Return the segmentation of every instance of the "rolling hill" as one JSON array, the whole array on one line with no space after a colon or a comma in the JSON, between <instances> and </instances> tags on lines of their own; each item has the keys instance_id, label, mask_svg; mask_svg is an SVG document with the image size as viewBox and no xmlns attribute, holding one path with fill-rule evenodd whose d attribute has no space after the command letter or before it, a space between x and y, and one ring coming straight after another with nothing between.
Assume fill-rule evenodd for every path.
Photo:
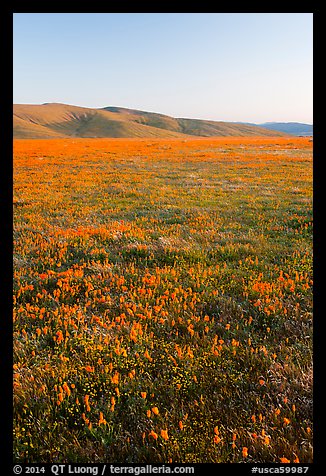
<instances>
[{"instance_id":1,"label":"rolling hill","mask_svg":"<svg viewBox=\"0 0 326 476\"><path fill-rule=\"evenodd\" d=\"M138 138L145 137L178 138L192 136L206 137L215 136L284 136L282 132L267 129L254 125L217 121L210 121L194 119L176 118L161 114L117 107L107 107L99 109L81 107L56 103L47 103L40 105L28 105L16 104L13 108L13 128L14 138L34 138L39 139L76 137L93 138Z\"/></svg>"}]
</instances>

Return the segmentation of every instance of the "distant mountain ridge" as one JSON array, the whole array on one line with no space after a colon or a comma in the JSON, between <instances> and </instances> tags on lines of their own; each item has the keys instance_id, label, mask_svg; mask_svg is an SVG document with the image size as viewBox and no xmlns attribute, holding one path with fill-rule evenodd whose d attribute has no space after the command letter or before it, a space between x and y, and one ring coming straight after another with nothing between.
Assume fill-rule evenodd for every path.
<instances>
[{"instance_id":1,"label":"distant mountain ridge","mask_svg":"<svg viewBox=\"0 0 326 476\"><path fill-rule=\"evenodd\" d=\"M236 124L243 124L261 127L273 131L277 131L282 132L288 135L303 136L313 136L313 126L312 124L293 122L274 122L258 123L260 124L255 123L251 123L245 122L246 123L238 122Z\"/></svg>"},{"instance_id":2,"label":"distant mountain ridge","mask_svg":"<svg viewBox=\"0 0 326 476\"><path fill-rule=\"evenodd\" d=\"M271 130L284 132L288 134L299 136L309 136L313 135L313 125L304 123L292 122L283 123L283 122L269 122L261 124L256 124L259 126Z\"/></svg>"},{"instance_id":3,"label":"distant mountain ridge","mask_svg":"<svg viewBox=\"0 0 326 476\"><path fill-rule=\"evenodd\" d=\"M98 137L117 138L157 137L166 138L178 138L195 136L200 137L229 136L281 136L288 135L274 129L264 128L257 125L217 121L209 121L196 119L176 118L167 115L113 106L101 108L88 108L57 103L47 103L40 105L30 105L16 104L13 108L13 126L14 138L29 138L34 139L80 137L94 138Z\"/></svg>"}]
</instances>

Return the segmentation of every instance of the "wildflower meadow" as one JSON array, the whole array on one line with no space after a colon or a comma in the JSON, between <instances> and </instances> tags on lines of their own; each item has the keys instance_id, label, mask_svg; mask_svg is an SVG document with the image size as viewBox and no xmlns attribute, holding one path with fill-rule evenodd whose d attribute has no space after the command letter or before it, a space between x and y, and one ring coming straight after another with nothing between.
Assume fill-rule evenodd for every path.
<instances>
[{"instance_id":1,"label":"wildflower meadow","mask_svg":"<svg viewBox=\"0 0 326 476\"><path fill-rule=\"evenodd\" d=\"M312 462L312 143L311 137L212 137L199 139L86 139L14 140L14 457L16 462L212 463L307 463Z\"/></svg>"}]
</instances>

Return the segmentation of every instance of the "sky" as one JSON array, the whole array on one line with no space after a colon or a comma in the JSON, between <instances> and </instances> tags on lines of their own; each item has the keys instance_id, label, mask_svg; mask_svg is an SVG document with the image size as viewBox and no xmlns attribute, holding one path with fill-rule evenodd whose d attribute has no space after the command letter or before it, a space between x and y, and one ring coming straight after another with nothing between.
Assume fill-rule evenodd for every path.
<instances>
[{"instance_id":1,"label":"sky","mask_svg":"<svg viewBox=\"0 0 326 476\"><path fill-rule=\"evenodd\" d=\"M77 13L15 13L14 18L13 85L14 103L37 104L56 102L95 108L117 106L162 113L173 116L212 120L250 122L298 122L313 123L313 13Z\"/></svg>"}]
</instances>

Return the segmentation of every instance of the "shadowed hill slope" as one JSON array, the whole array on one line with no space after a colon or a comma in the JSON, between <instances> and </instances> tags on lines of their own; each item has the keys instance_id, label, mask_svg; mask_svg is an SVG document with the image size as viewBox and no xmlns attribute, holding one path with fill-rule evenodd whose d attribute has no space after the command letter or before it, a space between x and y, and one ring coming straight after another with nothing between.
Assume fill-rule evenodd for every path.
<instances>
[{"instance_id":1,"label":"shadowed hill slope","mask_svg":"<svg viewBox=\"0 0 326 476\"><path fill-rule=\"evenodd\" d=\"M220 121L211 121L195 119L177 118L161 114L136 110L118 107L107 107L102 110L115 113L118 118L120 114L129 118L129 120L134 122L180 133L188 135L192 135L204 137L217 136L250 136L259 135L263 136L284 135L282 132L273 130L273 131L268 130L253 124L243 124Z\"/></svg>"}]
</instances>

